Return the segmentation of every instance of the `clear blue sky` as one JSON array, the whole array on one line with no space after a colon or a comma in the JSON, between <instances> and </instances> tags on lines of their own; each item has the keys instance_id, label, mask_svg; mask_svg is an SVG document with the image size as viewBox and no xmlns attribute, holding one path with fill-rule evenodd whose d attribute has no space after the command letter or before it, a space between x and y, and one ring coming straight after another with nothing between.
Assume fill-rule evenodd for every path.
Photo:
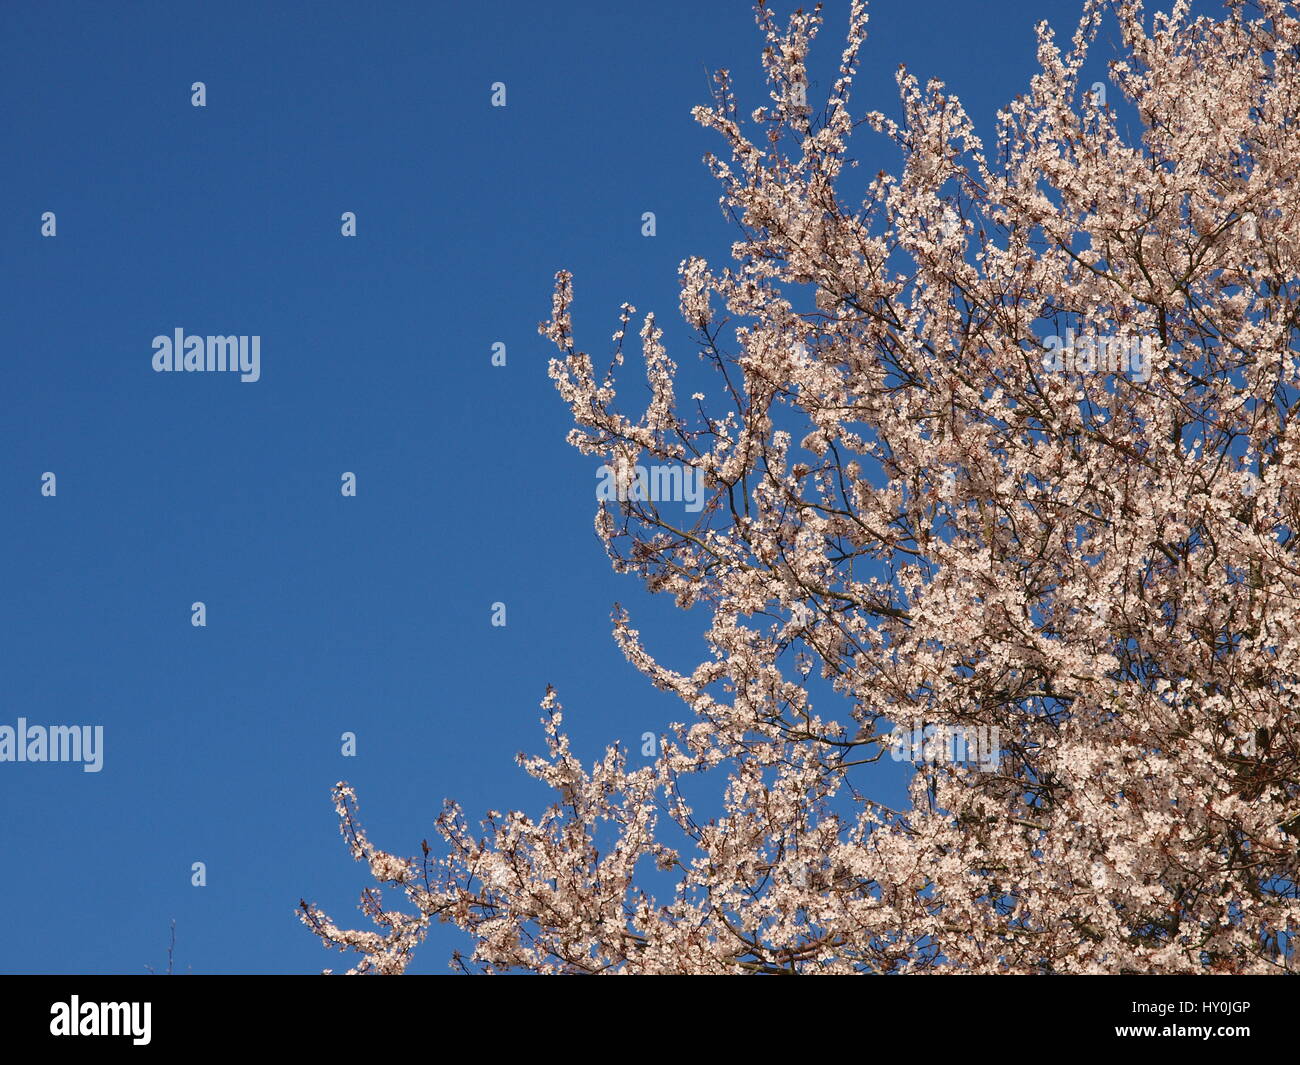
<instances>
[{"instance_id":1,"label":"clear blue sky","mask_svg":"<svg viewBox=\"0 0 1300 1065\"><path fill-rule=\"evenodd\" d=\"M686 713L627 665L609 636L611 604L622 600L652 648L676 666L698 661L703 616L683 614L612 573L593 531L595 464L566 446L567 414L545 373L552 351L538 334L557 268L574 271L579 345L603 357L622 300L659 313L676 360L694 362L676 311L678 261L695 253L722 262L734 238L701 155L724 147L688 114L707 99L706 69L731 68L745 114L758 105L761 38L745 2L567 3L43 3L0 7L0 275L1 723L103 725L105 766L0 763L0 972L132 973L165 966L169 920L177 920L177 967L200 973L314 972L351 963L325 951L294 917L299 897L316 900L346 927L364 923L354 905L369 876L347 856L328 795L340 777L356 785L373 841L412 854L448 795L476 818L488 807L537 809L550 798L514 765L515 752L543 750L537 702L553 683L585 760ZM957 91L991 146L993 112L1028 85L1039 16L1069 38L1078 2L987 3L878 0L854 109L895 111L898 63ZM261 379L152 372L152 338L174 331L261 336ZM831 3L813 63L823 89L842 48L848 3ZM443 972L460 935L440 929L411 971ZM894 159L868 134L855 145L864 178ZM358 733L358 758L339 756L343 731ZM488 106L493 81L507 83L507 108ZM342 471L358 474L357 498L339 495ZM507 602L507 628L489 626L490 605ZM358 237L340 236L341 212L357 213ZM658 236L640 236L641 212L656 212ZM191 862L206 862L208 886L191 887ZM206 603L207 628L191 626L191 602ZM39 494L44 471L58 474L56 498ZM206 83L207 107L190 106L192 82ZM507 368L489 365L495 341L507 344ZM57 237L40 236L44 211L56 212Z\"/></svg>"}]
</instances>

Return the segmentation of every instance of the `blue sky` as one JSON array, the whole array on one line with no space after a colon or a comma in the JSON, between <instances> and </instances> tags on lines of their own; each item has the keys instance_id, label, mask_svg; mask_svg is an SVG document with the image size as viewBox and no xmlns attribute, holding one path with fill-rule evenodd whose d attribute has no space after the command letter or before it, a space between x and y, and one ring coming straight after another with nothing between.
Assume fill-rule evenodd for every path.
<instances>
[{"instance_id":1,"label":"blue sky","mask_svg":"<svg viewBox=\"0 0 1300 1065\"><path fill-rule=\"evenodd\" d=\"M476 819L486 808L539 808L549 797L514 765L515 752L543 750L537 702L555 684L576 746L586 759L685 714L626 663L609 636L612 603L625 603L651 648L679 667L699 660L703 620L613 574L592 529L595 464L566 445L567 414L545 373L552 352L535 328L548 314L555 270L574 272L578 345L603 357L623 300L659 314L671 355L685 365L694 350L676 314L678 262L692 254L723 262L734 237L701 156L724 146L688 113L709 98L706 69L730 68L745 114L760 104L760 38L748 3L597 4L48 3L0 7L1 172L0 493L3 497L0 723L103 725L104 766L0 763L0 972L130 973L165 967L169 921L176 920L176 966L198 973L306 973L345 966L295 920L298 898L314 899L348 928L364 924L354 905L369 876L347 856L328 795L340 777L356 785L373 841L412 854L448 795ZM1029 83L1037 17L1069 38L1078 3L876 2L853 110L896 111L895 68L942 80L961 97L991 146L993 113ZM261 378L152 372L152 338L174 331L261 336ZM848 3L829 3L812 74L825 85L842 48ZM441 972L463 937L440 928L410 971ZM854 146L864 180L895 157L867 133ZM357 733L358 757L340 757L341 732ZM882 798L898 795L897 774L882 766ZM357 473L357 498L339 495L342 471ZM340 236L341 212L357 213L357 237ZM488 624L494 601L507 603L508 626ZM507 84L507 107L489 106L494 81ZM192 862L206 863L207 887L190 886ZM192 82L206 83L207 107L191 107ZM492 343L507 344L507 367L490 365ZM40 495L43 472L57 474L57 497ZM641 236L643 211L656 212L657 236ZM207 605L207 627L191 626L193 601ZM56 213L57 237L41 237L44 211Z\"/></svg>"}]
</instances>

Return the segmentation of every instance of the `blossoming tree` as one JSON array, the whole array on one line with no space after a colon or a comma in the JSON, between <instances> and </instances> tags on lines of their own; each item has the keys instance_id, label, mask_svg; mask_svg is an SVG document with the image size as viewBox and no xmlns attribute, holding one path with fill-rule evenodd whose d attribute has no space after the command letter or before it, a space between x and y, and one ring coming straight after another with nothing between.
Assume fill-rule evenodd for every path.
<instances>
[{"instance_id":1,"label":"blossoming tree","mask_svg":"<svg viewBox=\"0 0 1300 1065\"><path fill-rule=\"evenodd\" d=\"M570 332L571 276L560 272L545 333L560 351L549 371L575 420L571 443L623 470L648 459L702 470L709 502L689 523L636 496L598 505L595 526L617 569L708 613L707 649L688 673L658 663L625 613L615 614L615 640L650 682L680 697L688 712L650 764L633 768L617 746L590 767L571 754L554 691L544 701L548 755L520 760L558 799L541 817L493 813L477 833L453 802L439 816L440 845L403 859L368 842L349 785L335 788L345 840L378 882L362 898L376 931L346 931L305 901L300 916L325 943L361 955L354 972L401 973L433 920L455 922L476 944L462 967L552 973L1265 973L1294 971L1300 820L1299 328L1300 324L1300 26L1293 2L1230 3L1220 19L1191 18L1185 0L1151 18L1136 0L1087 0L1068 50L1042 24L1031 90L999 114L997 150L989 154L955 96L899 70L900 112L850 118L850 91L868 19L855 2L837 78L821 109L811 107L805 61L822 15L797 12L783 28L759 3L771 102L742 121L726 72L697 120L725 138L731 162L709 158L740 231L731 268L683 263L681 309L729 400L720 411L675 395L676 372L652 315L638 329L651 400L635 417L617 409L615 373L635 308L625 306L608 374L599 375ZM871 776L898 731L933 724L999 738L994 764L923 760L911 767L910 799L894 810L871 798ZM902 167L853 186L861 205L848 207L848 135L863 124L901 149ZM1103 84L1082 74L1099 27L1113 18L1124 46ZM711 790L720 805L706 819L684 793Z\"/></svg>"}]
</instances>

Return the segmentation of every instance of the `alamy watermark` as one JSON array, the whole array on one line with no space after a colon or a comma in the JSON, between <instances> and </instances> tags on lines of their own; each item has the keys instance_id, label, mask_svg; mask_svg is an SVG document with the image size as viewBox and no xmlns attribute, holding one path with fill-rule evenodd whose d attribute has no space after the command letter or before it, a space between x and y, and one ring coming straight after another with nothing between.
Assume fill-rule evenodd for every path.
<instances>
[{"instance_id":1,"label":"alamy watermark","mask_svg":"<svg viewBox=\"0 0 1300 1065\"><path fill-rule=\"evenodd\" d=\"M595 497L600 501L632 501L683 502L687 512L699 512L703 508L705 487L703 471L694 467L675 465L632 466L626 463L619 463L615 468L605 464L597 470L598 483Z\"/></svg>"},{"instance_id":2,"label":"alamy watermark","mask_svg":"<svg viewBox=\"0 0 1300 1065\"><path fill-rule=\"evenodd\" d=\"M1067 328L1064 337L1054 335L1046 337L1043 342L1049 350L1043 357L1043 369L1052 372L1085 373L1128 373L1141 383L1147 382L1151 375L1153 344L1150 335L1141 337L1104 335L1096 332L1080 334L1077 339L1073 328Z\"/></svg>"},{"instance_id":3,"label":"alamy watermark","mask_svg":"<svg viewBox=\"0 0 1300 1065\"><path fill-rule=\"evenodd\" d=\"M103 725L71 725L29 726L25 717L18 717L16 726L0 725L0 762L81 762L84 772L100 772L103 762Z\"/></svg>"},{"instance_id":4,"label":"alamy watermark","mask_svg":"<svg viewBox=\"0 0 1300 1065\"><path fill-rule=\"evenodd\" d=\"M958 726L921 724L910 727L896 726L887 737L887 745L894 760L930 764L976 764L981 772L992 772L997 768L1001 759L1000 734L997 726Z\"/></svg>"},{"instance_id":5,"label":"alamy watermark","mask_svg":"<svg viewBox=\"0 0 1300 1065\"><path fill-rule=\"evenodd\" d=\"M151 341L154 351L152 366L155 372L211 372L226 371L239 372L241 382L257 382L260 377L260 335L248 336L227 335L187 336L182 328L176 327L172 336L158 335Z\"/></svg>"},{"instance_id":6,"label":"alamy watermark","mask_svg":"<svg viewBox=\"0 0 1300 1065\"><path fill-rule=\"evenodd\" d=\"M129 1037L134 1045L148 1045L151 1040L151 1002L82 1002L78 995L72 995L69 1000L52 1003L49 1029L51 1036L71 1036L75 1037L94 1036Z\"/></svg>"}]
</instances>

